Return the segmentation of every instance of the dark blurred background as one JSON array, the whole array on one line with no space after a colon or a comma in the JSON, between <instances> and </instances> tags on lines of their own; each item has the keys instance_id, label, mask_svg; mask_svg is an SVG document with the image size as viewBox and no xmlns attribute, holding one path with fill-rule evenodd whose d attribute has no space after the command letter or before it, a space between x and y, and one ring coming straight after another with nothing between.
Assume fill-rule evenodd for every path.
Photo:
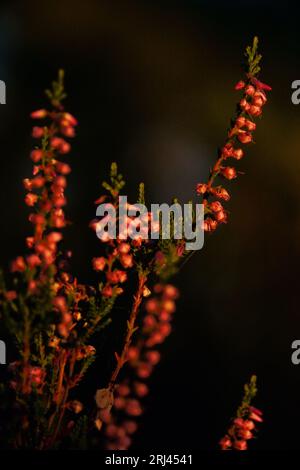
<instances>
[{"instance_id":1,"label":"dark blurred background","mask_svg":"<svg viewBox=\"0 0 300 470\"><path fill-rule=\"evenodd\" d=\"M300 78L300 37L298 8L289 2L253 1L214 1L80 0L38 1L0 2L0 78L7 84L7 104L0 107L0 159L1 241L0 264L6 266L12 258L24 251L24 238L30 230L21 179L31 174L31 163L28 157L31 146L29 112L44 105L43 91L55 77L59 66L65 69L68 94L67 108L78 117L80 125L70 161L73 168L68 187L68 214L74 224L66 233L66 241L74 253L73 265L81 280L88 282L92 276L90 260L97 252L97 240L87 226L94 215L94 201L101 191L100 185L107 172L111 161L116 160L126 177L132 197L139 181L145 181L148 202L168 202L175 195L184 200L191 198L196 183L204 180L216 155L216 147L222 144L238 96L232 87L240 77L244 48L255 34L259 36L263 62L262 80L272 85L273 90L256 134L257 145L250 147L238 168L247 173L232 184L229 223L207 239L203 251L196 253L175 280L182 292L172 334L164 346L164 357L153 378L151 400L135 445L143 449L209 449L216 446L241 398L243 385L253 372L258 375L259 392L256 403L264 411L265 421L252 448L259 449L295 449L299 447L300 393L300 368L291 364L291 342L300 338L299 290L300 230L300 138L299 134L300 108L291 104L291 82Z\"/></svg>"}]
</instances>

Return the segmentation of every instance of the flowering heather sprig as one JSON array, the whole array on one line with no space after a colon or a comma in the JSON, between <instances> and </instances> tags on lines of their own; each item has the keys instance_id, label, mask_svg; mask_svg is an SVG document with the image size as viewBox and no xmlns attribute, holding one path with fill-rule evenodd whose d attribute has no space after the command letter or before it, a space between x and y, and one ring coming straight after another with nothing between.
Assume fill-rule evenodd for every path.
<instances>
[{"instance_id":1,"label":"flowering heather sprig","mask_svg":"<svg viewBox=\"0 0 300 470\"><path fill-rule=\"evenodd\" d=\"M69 164L61 160L72 150L68 139L74 137L77 120L63 108L62 101L64 97L63 72L59 72L59 78L47 92L52 108L36 110L30 115L43 124L33 127L32 135L39 143L30 153L34 165L32 177L24 180L26 192L25 202L32 210L29 219L33 226L33 234L26 239L29 255L17 257L11 264L12 285L8 288L0 275L0 293L1 317L18 346L14 361L9 367L10 390L1 395L0 411L8 402L14 419L1 428L1 438L9 447L45 449L57 448L65 442L72 447L86 438L91 424L104 431L107 447L114 449L128 449L143 409L142 398L148 394L148 380L160 358L158 347L171 332L171 323L178 291L168 280L178 271L185 252L185 239L145 239L137 234L132 240L133 220L128 215L126 223L130 232L127 238L117 237L114 241L104 234L101 238L101 251L92 259L92 265L101 280L96 288L81 284L69 271L70 251L61 252L62 230L68 223L64 212L66 179L71 170ZM218 224L227 221L227 214L219 200L229 200L229 195L223 186L213 186L215 178L221 176L229 180L237 177L235 167L223 165L228 157L239 159L243 156L242 148L234 148L237 142L245 144L251 140L255 125L252 119L259 114L266 100L265 91L270 88L256 79L260 57L257 53L257 39L251 48L247 48L248 67L247 82L239 82L236 88L244 90L244 100L240 102L238 114L207 184L198 184L197 192L203 196L205 207L205 230L213 230ZM97 409L89 418L81 402L69 395L83 378L95 358L96 349L91 343L91 337L111 321L110 315L118 298L128 286L128 277L137 284L125 328L123 345L115 355L116 361L105 388L97 390L95 398ZM237 416L240 421L234 422L226 437L234 448L245 445L251 431L249 421L261 421L260 411L251 408L250 403L254 390L252 381ZM125 183L122 176L118 173L116 164L112 164L109 182L102 183L106 193L94 202L112 204L118 213L118 197ZM144 187L142 183L139 188L138 203L144 204ZM97 218L89 224L96 232L102 220ZM148 211L143 222L150 224L153 215ZM170 228L174 227L174 219L170 219ZM144 303L145 315L140 311Z\"/></svg>"},{"instance_id":2,"label":"flowering heather sprig","mask_svg":"<svg viewBox=\"0 0 300 470\"><path fill-rule=\"evenodd\" d=\"M149 386L147 383L156 366L160 362L161 354L157 349L171 332L171 323L176 307L175 302L179 294L178 289L171 284L165 284L159 283L154 286L152 295L145 301L144 308L146 313L143 318L139 333L135 341L129 348L127 354L127 372L126 376L115 389L113 408L111 414L106 411L98 413L96 422L97 426L101 428L103 422L105 425L104 432L106 439L105 445L108 450L126 450L131 444L133 435L138 428L139 420L144 410L142 402L145 397L149 394Z\"/></svg>"},{"instance_id":3,"label":"flowering heather sprig","mask_svg":"<svg viewBox=\"0 0 300 470\"><path fill-rule=\"evenodd\" d=\"M247 47L245 54L248 60L248 67L245 81L240 81L236 84L235 89L243 91L243 95L237 108L237 113L229 130L224 146L220 149L218 158L211 171L207 183L199 183L196 188L197 194L202 197L205 208L204 230L208 232L214 231L219 224L227 222L228 214L220 201L227 202L230 198L230 193L221 185L215 185L215 181L218 176L230 180L235 179L239 173L233 165L226 165L228 159L239 160L244 157L244 150L241 145L246 145L253 142L253 133L257 127L254 119L262 114L262 109L267 100L266 91L271 90L271 87L259 81L255 76L260 70L259 63L262 57L257 52L258 40L255 36L252 47ZM213 202L209 202L209 198L214 198Z\"/></svg>"},{"instance_id":4,"label":"flowering heather sprig","mask_svg":"<svg viewBox=\"0 0 300 470\"><path fill-rule=\"evenodd\" d=\"M66 299L56 295L61 286L59 276L62 282L68 280L67 274L59 273L59 265L57 261L58 250L57 245L62 239L61 229L65 227L66 221L63 207L66 203L64 192L67 184L66 175L70 173L71 167L60 159L71 151L71 145L62 136L71 137L75 135L74 128L77 124L77 120L69 113L64 111L62 101L64 97L63 86L64 73L60 70L57 82L53 82L53 89L47 92L52 106L51 110L41 109L31 112L31 119L42 121L43 126L33 126L32 136L40 142L29 155L34 163L32 178L27 178L23 181L26 192L25 203L34 210L29 214L29 221L34 225L33 234L25 239L30 252L26 257L19 256L11 264L11 272L20 276L15 279L15 285L22 284L25 288L24 299L22 299L20 290L15 296L19 303L19 309L24 311L23 354L23 362L21 367L22 381L22 394L31 393L33 383L37 384L37 374L32 375L32 370L37 370L37 368L29 364L31 349L31 342L35 333L32 327L34 320L34 312L32 308L32 302L36 303L38 297L43 297L42 293L48 297L48 309L55 309L61 313L61 323L57 329L71 322L72 318L67 311ZM39 376L40 383L46 375L45 371L41 368ZM4 296L8 301L11 296L11 291L8 298L4 291Z\"/></svg>"},{"instance_id":5,"label":"flowering heather sprig","mask_svg":"<svg viewBox=\"0 0 300 470\"><path fill-rule=\"evenodd\" d=\"M244 386L244 397L235 417L232 421L231 425L225 436L219 442L221 450L248 450L248 441L255 437L256 425L262 422L263 420L261 411L251 405L252 401L256 395L257 391L256 382L256 376L252 376L249 383Z\"/></svg>"}]
</instances>

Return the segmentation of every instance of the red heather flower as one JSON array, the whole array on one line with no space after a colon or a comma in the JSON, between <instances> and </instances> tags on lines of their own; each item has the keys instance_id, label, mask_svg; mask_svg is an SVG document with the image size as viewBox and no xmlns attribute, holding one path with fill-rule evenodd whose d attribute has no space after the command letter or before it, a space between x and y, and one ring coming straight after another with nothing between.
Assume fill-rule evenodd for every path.
<instances>
[{"instance_id":1,"label":"red heather flower","mask_svg":"<svg viewBox=\"0 0 300 470\"><path fill-rule=\"evenodd\" d=\"M62 173L60 174L66 175L70 173L71 172L71 168L68 164L61 162L57 162L56 164L56 168L57 172Z\"/></svg>"},{"instance_id":2,"label":"red heather flower","mask_svg":"<svg viewBox=\"0 0 300 470\"><path fill-rule=\"evenodd\" d=\"M238 160L239 160L243 157L244 153L242 149L238 148L240 149L235 149L233 152L232 157Z\"/></svg>"},{"instance_id":3,"label":"red heather flower","mask_svg":"<svg viewBox=\"0 0 300 470\"><path fill-rule=\"evenodd\" d=\"M38 139L43 137L44 133L44 128L35 126L34 128L33 126L32 133L32 137L34 138L38 138Z\"/></svg>"},{"instance_id":4,"label":"red heather flower","mask_svg":"<svg viewBox=\"0 0 300 470\"><path fill-rule=\"evenodd\" d=\"M139 358L139 349L137 347L133 346L131 346L128 350L128 355L127 353L128 360L135 361Z\"/></svg>"},{"instance_id":5,"label":"red heather flower","mask_svg":"<svg viewBox=\"0 0 300 470\"><path fill-rule=\"evenodd\" d=\"M154 298L148 299L145 305L145 308L148 313L156 313L158 311L159 307L157 300Z\"/></svg>"},{"instance_id":6,"label":"red heather flower","mask_svg":"<svg viewBox=\"0 0 300 470\"><path fill-rule=\"evenodd\" d=\"M164 289L164 294L165 296L173 299L177 299L179 295L179 293L178 289L174 286L170 284L167 284Z\"/></svg>"},{"instance_id":7,"label":"red heather flower","mask_svg":"<svg viewBox=\"0 0 300 470\"><path fill-rule=\"evenodd\" d=\"M38 196L36 194L32 193L28 193L25 197L25 201L26 205L30 206L34 206L36 203L38 199Z\"/></svg>"},{"instance_id":8,"label":"red heather flower","mask_svg":"<svg viewBox=\"0 0 300 470\"><path fill-rule=\"evenodd\" d=\"M130 249L131 249L129 244L124 242L125 243L121 243L118 247L118 252L121 254L125 254L129 253Z\"/></svg>"},{"instance_id":9,"label":"red heather flower","mask_svg":"<svg viewBox=\"0 0 300 470\"><path fill-rule=\"evenodd\" d=\"M229 449L232 445L232 443L231 439L227 436L226 436L222 438L219 443L221 448L221 450L225 450Z\"/></svg>"},{"instance_id":10,"label":"red heather flower","mask_svg":"<svg viewBox=\"0 0 300 470\"><path fill-rule=\"evenodd\" d=\"M133 266L133 259L132 255L128 254L122 254L120 257L120 261L124 268L129 268Z\"/></svg>"},{"instance_id":11,"label":"red heather flower","mask_svg":"<svg viewBox=\"0 0 300 470\"><path fill-rule=\"evenodd\" d=\"M263 422L262 416L262 412L256 408L252 407L250 407L250 412L249 419L250 419L257 422Z\"/></svg>"},{"instance_id":12,"label":"red heather flower","mask_svg":"<svg viewBox=\"0 0 300 470\"><path fill-rule=\"evenodd\" d=\"M174 313L176 309L176 306L174 301L170 299L167 299L163 301L162 305L161 305L163 310L167 311L169 313Z\"/></svg>"},{"instance_id":13,"label":"red heather flower","mask_svg":"<svg viewBox=\"0 0 300 470\"><path fill-rule=\"evenodd\" d=\"M250 108L250 104L248 102L244 97L242 100L241 98L240 104L239 102L241 108L245 111L248 112Z\"/></svg>"},{"instance_id":14,"label":"red heather flower","mask_svg":"<svg viewBox=\"0 0 300 470\"><path fill-rule=\"evenodd\" d=\"M36 163L41 160L43 155L43 151L39 149L36 149L31 152L30 156L33 162Z\"/></svg>"},{"instance_id":15,"label":"red heather flower","mask_svg":"<svg viewBox=\"0 0 300 470\"><path fill-rule=\"evenodd\" d=\"M153 369L150 363L140 363L136 371L137 376L142 379L144 379L148 378L151 374Z\"/></svg>"},{"instance_id":16,"label":"red heather flower","mask_svg":"<svg viewBox=\"0 0 300 470\"><path fill-rule=\"evenodd\" d=\"M40 265L41 263L41 261L38 255L34 254L27 256L26 261L27 259L27 263L30 268L35 268L35 267Z\"/></svg>"},{"instance_id":17,"label":"red heather flower","mask_svg":"<svg viewBox=\"0 0 300 470\"><path fill-rule=\"evenodd\" d=\"M158 351L154 350L150 351L149 350L146 354L146 358L149 362L151 365L155 365L159 363L160 359L160 353Z\"/></svg>"},{"instance_id":18,"label":"red heather flower","mask_svg":"<svg viewBox=\"0 0 300 470\"><path fill-rule=\"evenodd\" d=\"M96 258L93 258L92 262L93 268L94 270L99 271L103 271L106 265L107 261L104 257L100 257Z\"/></svg>"},{"instance_id":19,"label":"red heather flower","mask_svg":"<svg viewBox=\"0 0 300 470\"><path fill-rule=\"evenodd\" d=\"M235 124L235 126L239 128L244 127L246 123L246 118L242 116L240 116L236 119Z\"/></svg>"},{"instance_id":20,"label":"red heather flower","mask_svg":"<svg viewBox=\"0 0 300 470\"><path fill-rule=\"evenodd\" d=\"M25 271L26 267L25 261L23 257L19 256L11 263L11 272L21 272Z\"/></svg>"},{"instance_id":21,"label":"red heather flower","mask_svg":"<svg viewBox=\"0 0 300 470\"><path fill-rule=\"evenodd\" d=\"M235 86L235 90L240 90L244 88L245 86L245 82L241 80L241 81L238 82Z\"/></svg>"},{"instance_id":22,"label":"red heather flower","mask_svg":"<svg viewBox=\"0 0 300 470\"><path fill-rule=\"evenodd\" d=\"M102 290L102 295L105 297L112 297L113 293L113 290L111 286L109 285L105 286Z\"/></svg>"},{"instance_id":23,"label":"red heather flower","mask_svg":"<svg viewBox=\"0 0 300 470\"><path fill-rule=\"evenodd\" d=\"M219 186L215 188L212 188L211 192L217 197L226 201L228 201L230 198L230 196L226 189L220 186Z\"/></svg>"},{"instance_id":24,"label":"red heather flower","mask_svg":"<svg viewBox=\"0 0 300 470\"><path fill-rule=\"evenodd\" d=\"M225 211L221 210L222 211L218 211L215 215L215 217L218 223L226 223L227 221L227 215Z\"/></svg>"},{"instance_id":25,"label":"red heather flower","mask_svg":"<svg viewBox=\"0 0 300 470\"><path fill-rule=\"evenodd\" d=\"M243 425L245 429L252 430L255 428L255 425L253 421L251 420L244 420L244 424Z\"/></svg>"},{"instance_id":26,"label":"red heather flower","mask_svg":"<svg viewBox=\"0 0 300 470\"><path fill-rule=\"evenodd\" d=\"M107 281L112 284L116 284L120 282L125 282L127 277L126 273L122 271L114 270L116 271L107 272L106 277L107 277ZM123 274L120 274L121 273Z\"/></svg>"},{"instance_id":27,"label":"red heather flower","mask_svg":"<svg viewBox=\"0 0 300 470\"><path fill-rule=\"evenodd\" d=\"M8 291L6 291L4 295L5 295L6 300L11 301L15 300L17 298L17 294L16 291L12 290Z\"/></svg>"},{"instance_id":28,"label":"red heather flower","mask_svg":"<svg viewBox=\"0 0 300 470\"><path fill-rule=\"evenodd\" d=\"M76 126L78 125L78 121L77 120L74 116L67 112L64 112L62 118L63 116L63 121L67 121L65 122L70 126Z\"/></svg>"},{"instance_id":29,"label":"red heather flower","mask_svg":"<svg viewBox=\"0 0 300 470\"><path fill-rule=\"evenodd\" d=\"M239 132L238 139L239 141L244 144L250 143L252 140L252 135L249 133L245 132L241 132L240 134Z\"/></svg>"},{"instance_id":30,"label":"red heather flower","mask_svg":"<svg viewBox=\"0 0 300 470\"><path fill-rule=\"evenodd\" d=\"M259 89L269 91L273 90L272 89L269 85L263 83L254 77L253 78L252 76L251 81L255 87L256 86Z\"/></svg>"},{"instance_id":31,"label":"red heather flower","mask_svg":"<svg viewBox=\"0 0 300 470\"><path fill-rule=\"evenodd\" d=\"M61 241L62 237L62 234L59 232L50 232L47 236L47 240L51 243L56 243L60 241Z\"/></svg>"},{"instance_id":32,"label":"red heather flower","mask_svg":"<svg viewBox=\"0 0 300 470\"><path fill-rule=\"evenodd\" d=\"M241 451L243 450L247 450L247 442L244 440L236 440L233 445L233 447L237 450Z\"/></svg>"},{"instance_id":33,"label":"red heather flower","mask_svg":"<svg viewBox=\"0 0 300 470\"><path fill-rule=\"evenodd\" d=\"M237 177L237 173L234 167L224 167L226 168L222 168L221 172L224 177L230 180L235 178Z\"/></svg>"},{"instance_id":34,"label":"red heather flower","mask_svg":"<svg viewBox=\"0 0 300 470\"><path fill-rule=\"evenodd\" d=\"M54 307L56 307L61 313L65 313L67 310L67 305L65 297L61 296L58 296L53 299L53 303Z\"/></svg>"},{"instance_id":35,"label":"red heather flower","mask_svg":"<svg viewBox=\"0 0 300 470\"><path fill-rule=\"evenodd\" d=\"M248 440L253 438L253 435L250 430L244 429L240 429L239 433L239 437L240 437L245 440Z\"/></svg>"},{"instance_id":36,"label":"red heather flower","mask_svg":"<svg viewBox=\"0 0 300 470\"><path fill-rule=\"evenodd\" d=\"M254 86L250 85L247 85L246 89L245 87L245 92L247 95L252 97L255 94L255 90L256 91Z\"/></svg>"},{"instance_id":37,"label":"red heather flower","mask_svg":"<svg viewBox=\"0 0 300 470\"><path fill-rule=\"evenodd\" d=\"M41 109L31 112L30 117L34 119L42 119L46 117L48 113L47 112L45 109Z\"/></svg>"},{"instance_id":38,"label":"red heather flower","mask_svg":"<svg viewBox=\"0 0 300 470\"><path fill-rule=\"evenodd\" d=\"M222 149L221 153L223 158L227 158L232 156L233 151L233 147L231 143L227 143Z\"/></svg>"},{"instance_id":39,"label":"red heather flower","mask_svg":"<svg viewBox=\"0 0 300 470\"><path fill-rule=\"evenodd\" d=\"M196 190L197 194L202 195L206 193L208 188L209 187L205 184L199 183L198 185L197 183Z\"/></svg>"},{"instance_id":40,"label":"red heather flower","mask_svg":"<svg viewBox=\"0 0 300 470\"><path fill-rule=\"evenodd\" d=\"M253 121L249 120L248 121L247 119L245 124L249 131L251 132L255 130L256 129L256 125Z\"/></svg>"},{"instance_id":41,"label":"red heather flower","mask_svg":"<svg viewBox=\"0 0 300 470\"><path fill-rule=\"evenodd\" d=\"M126 413L131 416L140 416L142 413L142 409L140 404L138 400L133 399L129 399L126 406Z\"/></svg>"},{"instance_id":42,"label":"red heather flower","mask_svg":"<svg viewBox=\"0 0 300 470\"><path fill-rule=\"evenodd\" d=\"M217 212L223 210L223 208L222 204L218 201L214 201L210 204L210 208L213 212Z\"/></svg>"},{"instance_id":43,"label":"red heather flower","mask_svg":"<svg viewBox=\"0 0 300 470\"><path fill-rule=\"evenodd\" d=\"M250 105L248 110L247 110L249 114L256 117L262 114L262 111L260 106L252 105Z\"/></svg>"},{"instance_id":44,"label":"red heather flower","mask_svg":"<svg viewBox=\"0 0 300 470\"><path fill-rule=\"evenodd\" d=\"M117 276L118 280L117 282L124 283L127 279L127 273L124 271L120 270L116 270L115 272Z\"/></svg>"},{"instance_id":45,"label":"red heather flower","mask_svg":"<svg viewBox=\"0 0 300 470\"><path fill-rule=\"evenodd\" d=\"M214 220L209 217L208 217L204 220L203 225L204 232L205 231L210 232L215 230L217 227L217 221Z\"/></svg>"},{"instance_id":46,"label":"red heather flower","mask_svg":"<svg viewBox=\"0 0 300 470\"><path fill-rule=\"evenodd\" d=\"M39 189L43 187L45 183L45 178L41 176L37 176L31 180L31 186L32 188Z\"/></svg>"},{"instance_id":47,"label":"red heather flower","mask_svg":"<svg viewBox=\"0 0 300 470\"><path fill-rule=\"evenodd\" d=\"M71 138L75 137L75 131L73 127L67 126L62 126L61 129L61 133L65 136Z\"/></svg>"},{"instance_id":48,"label":"red heather flower","mask_svg":"<svg viewBox=\"0 0 300 470\"><path fill-rule=\"evenodd\" d=\"M128 385L124 384L120 384L117 389L116 391L118 395L125 397L129 395L130 393L130 389Z\"/></svg>"},{"instance_id":49,"label":"red heather flower","mask_svg":"<svg viewBox=\"0 0 300 470\"><path fill-rule=\"evenodd\" d=\"M134 390L137 396L141 398L145 397L149 392L149 389L147 385L141 382L135 382L134 385Z\"/></svg>"}]
</instances>

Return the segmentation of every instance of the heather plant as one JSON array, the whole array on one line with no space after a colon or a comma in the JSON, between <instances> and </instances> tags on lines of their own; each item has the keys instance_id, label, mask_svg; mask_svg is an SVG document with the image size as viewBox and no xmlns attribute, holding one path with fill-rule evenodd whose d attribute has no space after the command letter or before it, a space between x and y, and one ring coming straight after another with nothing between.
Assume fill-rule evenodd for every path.
<instances>
[{"instance_id":1,"label":"heather plant","mask_svg":"<svg viewBox=\"0 0 300 470\"><path fill-rule=\"evenodd\" d=\"M63 244L63 230L70 223L65 213L67 176L72 169L67 161L78 123L75 117L65 110L64 73L60 71L57 79L46 92L50 107L32 112L30 117L41 125L33 127L32 136L37 142L30 154L33 165L32 177L23 180L26 192L25 203L30 209L29 220L32 225L32 233L26 238L27 254L13 259L9 274L1 274L0 289L1 321L9 333L14 349L14 359L8 366L8 383L1 383L1 416L0 441L3 448L51 449L56 448L88 448L96 441L98 445L108 449L128 449L144 412L144 400L149 392L149 379L161 357L160 346L171 332L173 318L179 291L170 281L193 253L186 249L186 237L175 237L174 218L170 218L170 239L165 239L160 232L155 239L142 237L135 229L135 236L129 237L128 230L136 222L130 214L126 220L126 235L112 238L102 233L99 242L99 251L90 262L98 275L98 285L90 286L80 282L71 270L71 253ZM254 119L261 115L269 87L257 79L261 57L257 52L257 37L246 50L247 66L245 79L238 82L235 88L242 93L235 116L207 181L197 185L196 192L204 206L203 229L207 234L228 221L228 213L222 205L230 199L230 194L221 181L236 179L239 173L235 166L227 165L227 160L238 161L244 157L244 147L252 142L256 126ZM126 291L134 292L128 312L122 347L114 353L114 363L106 386L94 391L95 403L83 403L79 386L89 374L98 377L95 361L101 331L118 318L115 312L119 299ZM256 390L253 378L246 390L246 397L232 426L221 443L222 448L244 449L251 433L250 422L259 421L260 413L249 407ZM113 162L108 180L103 183L101 193L95 203L113 206L119 218L119 196L124 194L125 180ZM145 204L145 190L142 182L138 188L137 204ZM103 218L97 216L89 225L96 233L103 224ZM152 220L152 212L146 212L142 221L148 225ZM197 212L193 210L193 224L197 222Z\"/></svg>"}]
</instances>

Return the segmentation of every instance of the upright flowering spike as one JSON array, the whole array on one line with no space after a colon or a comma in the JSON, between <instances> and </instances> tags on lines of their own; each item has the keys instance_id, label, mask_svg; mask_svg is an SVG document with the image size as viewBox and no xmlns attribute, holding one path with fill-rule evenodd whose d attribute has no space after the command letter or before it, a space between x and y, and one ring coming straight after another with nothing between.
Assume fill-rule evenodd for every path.
<instances>
[{"instance_id":1,"label":"upright flowering spike","mask_svg":"<svg viewBox=\"0 0 300 470\"><path fill-rule=\"evenodd\" d=\"M219 443L221 450L227 450L231 449L238 450L247 450L248 446L247 442L254 438L256 429L255 421L258 422L262 422L262 412L259 410L251 406L252 401L256 395L257 391L256 384L256 376L252 376L249 383L244 386L244 394L241 405L238 409L236 417L232 421L232 423L226 435L221 439Z\"/></svg>"},{"instance_id":2,"label":"upright flowering spike","mask_svg":"<svg viewBox=\"0 0 300 470\"><path fill-rule=\"evenodd\" d=\"M244 152L239 143L245 145L253 142L253 133L256 128L256 124L248 116L256 117L261 115L263 107L267 100L265 92L272 88L263 84L257 80L256 76L260 70L259 64L261 57L257 52L258 39L255 36L252 46L247 47L245 56L246 55L248 62L248 70L246 74L247 80L241 80L236 84L235 89L239 91L243 89L243 95L239 102L238 112L228 133L226 142L219 152L219 156L212 169L207 183L199 183L196 188L197 194L203 198L203 203L206 208L205 213L204 230L208 232L214 231L219 222L227 222L227 213L224 211L217 211L213 217L209 212L209 207L208 200L212 195L227 202L230 198L229 192L221 186L213 186L216 179L220 174L229 180L235 179L237 175L236 168L228 166L224 168L223 164L225 159L232 158L239 160L244 156Z\"/></svg>"}]
</instances>

